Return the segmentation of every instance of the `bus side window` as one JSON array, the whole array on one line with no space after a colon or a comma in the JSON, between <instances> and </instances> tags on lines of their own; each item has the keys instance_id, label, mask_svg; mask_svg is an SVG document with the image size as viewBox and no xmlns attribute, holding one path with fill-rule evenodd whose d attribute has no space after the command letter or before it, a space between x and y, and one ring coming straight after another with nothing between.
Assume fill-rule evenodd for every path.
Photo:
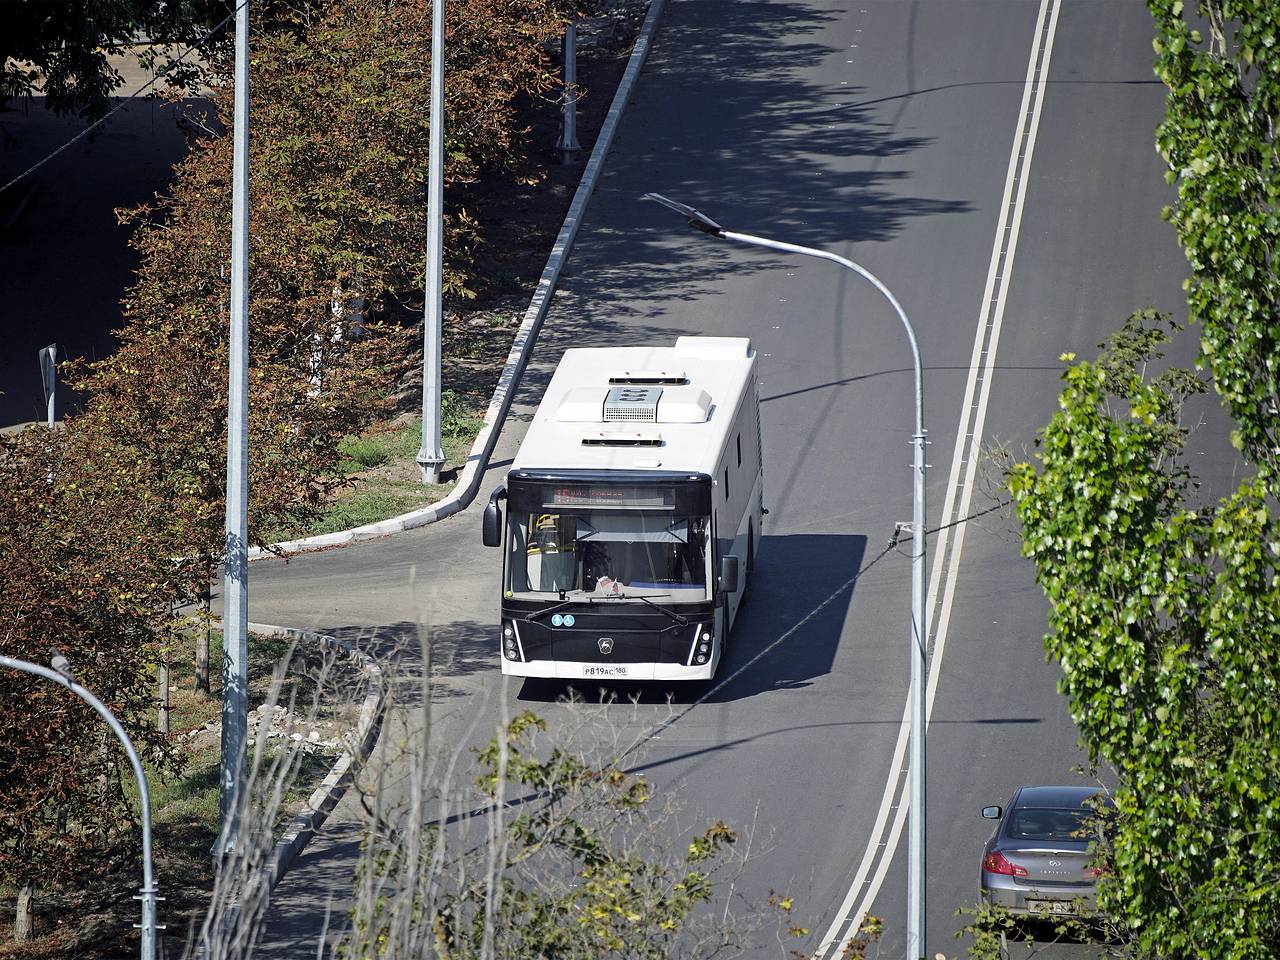
<instances>
[{"instance_id":1,"label":"bus side window","mask_svg":"<svg viewBox=\"0 0 1280 960\"><path fill-rule=\"evenodd\" d=\"M742 452L741 435L739 431L736 438L737 454L737 464L740 468L742 464Z\"/></svg>"},{"instance_id":2,"label":"bus side window","mask_svg":"<svg viewBox=\"0 0 1280 960\"><path fill-rule=\"evenodd\" d=\"M728 467L726 466L724 473L724 497L726 501L729 499L729 490Z\"/></svg>"}]
</instances>

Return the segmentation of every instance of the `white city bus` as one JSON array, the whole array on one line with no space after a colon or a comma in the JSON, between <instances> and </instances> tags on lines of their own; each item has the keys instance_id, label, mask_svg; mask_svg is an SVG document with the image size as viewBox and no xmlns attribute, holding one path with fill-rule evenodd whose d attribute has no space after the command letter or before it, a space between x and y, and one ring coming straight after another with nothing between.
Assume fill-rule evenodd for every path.
<instances>
[{"instance_id":1,"label":"white city bus","mask_svg":"<svg viewBox=\"0 0 1280 960\"><path fill-rule=\"evenodd\" d=\"M574 348L564 352L504 484L493 492L484 515L484 544L503 547L500 657L504 674L569 679L696 680L714 676L752 571L760 539L762 508L761 442L755 354L746 338L680 337L673 347ZM505 525L498 505L507 500Z\"/></svg>"}]
</instances>

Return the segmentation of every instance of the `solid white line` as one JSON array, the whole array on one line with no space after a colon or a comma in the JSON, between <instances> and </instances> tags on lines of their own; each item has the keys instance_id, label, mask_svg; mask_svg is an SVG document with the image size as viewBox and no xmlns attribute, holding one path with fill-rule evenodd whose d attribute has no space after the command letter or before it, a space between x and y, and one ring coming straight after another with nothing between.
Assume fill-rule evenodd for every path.
<instances>
[{"instance_id":1,"label":"solid white line","mask_svg":"<svg viewBox=\"0 0 1280 960\"><path fill-rule=\"evenodd\" d=\"M959 518L969 512L995 361L1043 101L1061 0L1041 0L1000 208L1001 212L988 270L942 516L950 522L958 491L960 495ZM859 868L837 915L819 945L818 956L826 957L834 945L837 957L858 932L881 887L899 841L909 805L908 786L903 773L909 723L908 698L881 805ZM966 528L962 522L955 529L955 542L949 560L926 696L926 725L931 716L939 679ZM929 592L929 611L933 611L951 530L944 527L936 545ZM884 845L880 843L886 818L896 794L897 803L892 828ZM875 855L879 854L877 868L865 892L861 889ZM971 431L967 434L980 369L982 377ZM997 298L994 316L988 321L993 295ZM963 466L964 486L957 484ZM850 907L856 898L859 906L850 914ZM1012 221L1009 216L1011 200L1014 204ZM1003 240L1008 225L1008 244Z\"/></svg>"}]
</instances>

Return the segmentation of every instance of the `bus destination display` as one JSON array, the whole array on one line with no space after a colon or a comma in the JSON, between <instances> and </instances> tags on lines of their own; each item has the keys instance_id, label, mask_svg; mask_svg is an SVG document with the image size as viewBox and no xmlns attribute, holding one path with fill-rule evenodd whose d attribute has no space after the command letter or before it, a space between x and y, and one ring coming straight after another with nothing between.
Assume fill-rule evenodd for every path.
<instances>
[{"instance_id":1,"label":"bus destination display","mask_svg":"<svg viewBox=\"0 0 1280 960\"><path fill-rule=\"evenodd\" d=\"M548 507L596 507L670 509L674 507L674 491L655 487L626 485L576 485L572 486L548 486L543 488L543 506Z\"/></svg>"}]
</instances>

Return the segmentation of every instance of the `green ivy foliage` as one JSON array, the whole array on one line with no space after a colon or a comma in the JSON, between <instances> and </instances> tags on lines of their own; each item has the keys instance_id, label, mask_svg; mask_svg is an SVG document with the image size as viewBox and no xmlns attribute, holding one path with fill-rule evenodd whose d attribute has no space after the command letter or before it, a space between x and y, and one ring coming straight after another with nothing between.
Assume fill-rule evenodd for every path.
<instances>
[{"instance_id":1,"label":"green ivy foliage","mask_svg":"<svg viewBox=\"0 0 1280 960\"><path fill-rule=\"evenodd\" d=\"M1232 439L1258 467L1273 490L1280 461L1280 281L1275 264L1280 237L1280 150L1274 126L1280 111L1280 8L1273 0L1202 0L1191 10L1180 0L1147 0L1155 21L1156 73L1168 88L1166 116L1158 131L1157 146L1169 167L1168 182L1177 184L1177 199L1164 213L1175 227L1192 271L1186 283L1190 318L1201 326L1202 358L1237 427Z\"/></svg>"},{"instance_id":2,"label":"green ivy foliage","mask_svg":"<svg viewBox=\"0 0 1280 960\"><path fill-rule=\"evenodd\" d=\"M1094 362L1071 363L1064 372L1058 412L1040 436L1037 465L1023 463L1010 470L1009 481L1028 556L1051 605L1046 650L1062 667L1060 686L1092 760L1119 772L1115 833L1106 857L1112 869L1099 883L1099 902L1124 928L1139 956L1272 958L1280 945L1280 532L1269 487L1255 476L1217 502L1198 507L1194 480L1180 460L1186 433L1179 420L1183 400L1201 387L1188 370L1149 374L1172 327L1166 318L1149 313L1135 314Z\"/></svg>"}]
</instances>

